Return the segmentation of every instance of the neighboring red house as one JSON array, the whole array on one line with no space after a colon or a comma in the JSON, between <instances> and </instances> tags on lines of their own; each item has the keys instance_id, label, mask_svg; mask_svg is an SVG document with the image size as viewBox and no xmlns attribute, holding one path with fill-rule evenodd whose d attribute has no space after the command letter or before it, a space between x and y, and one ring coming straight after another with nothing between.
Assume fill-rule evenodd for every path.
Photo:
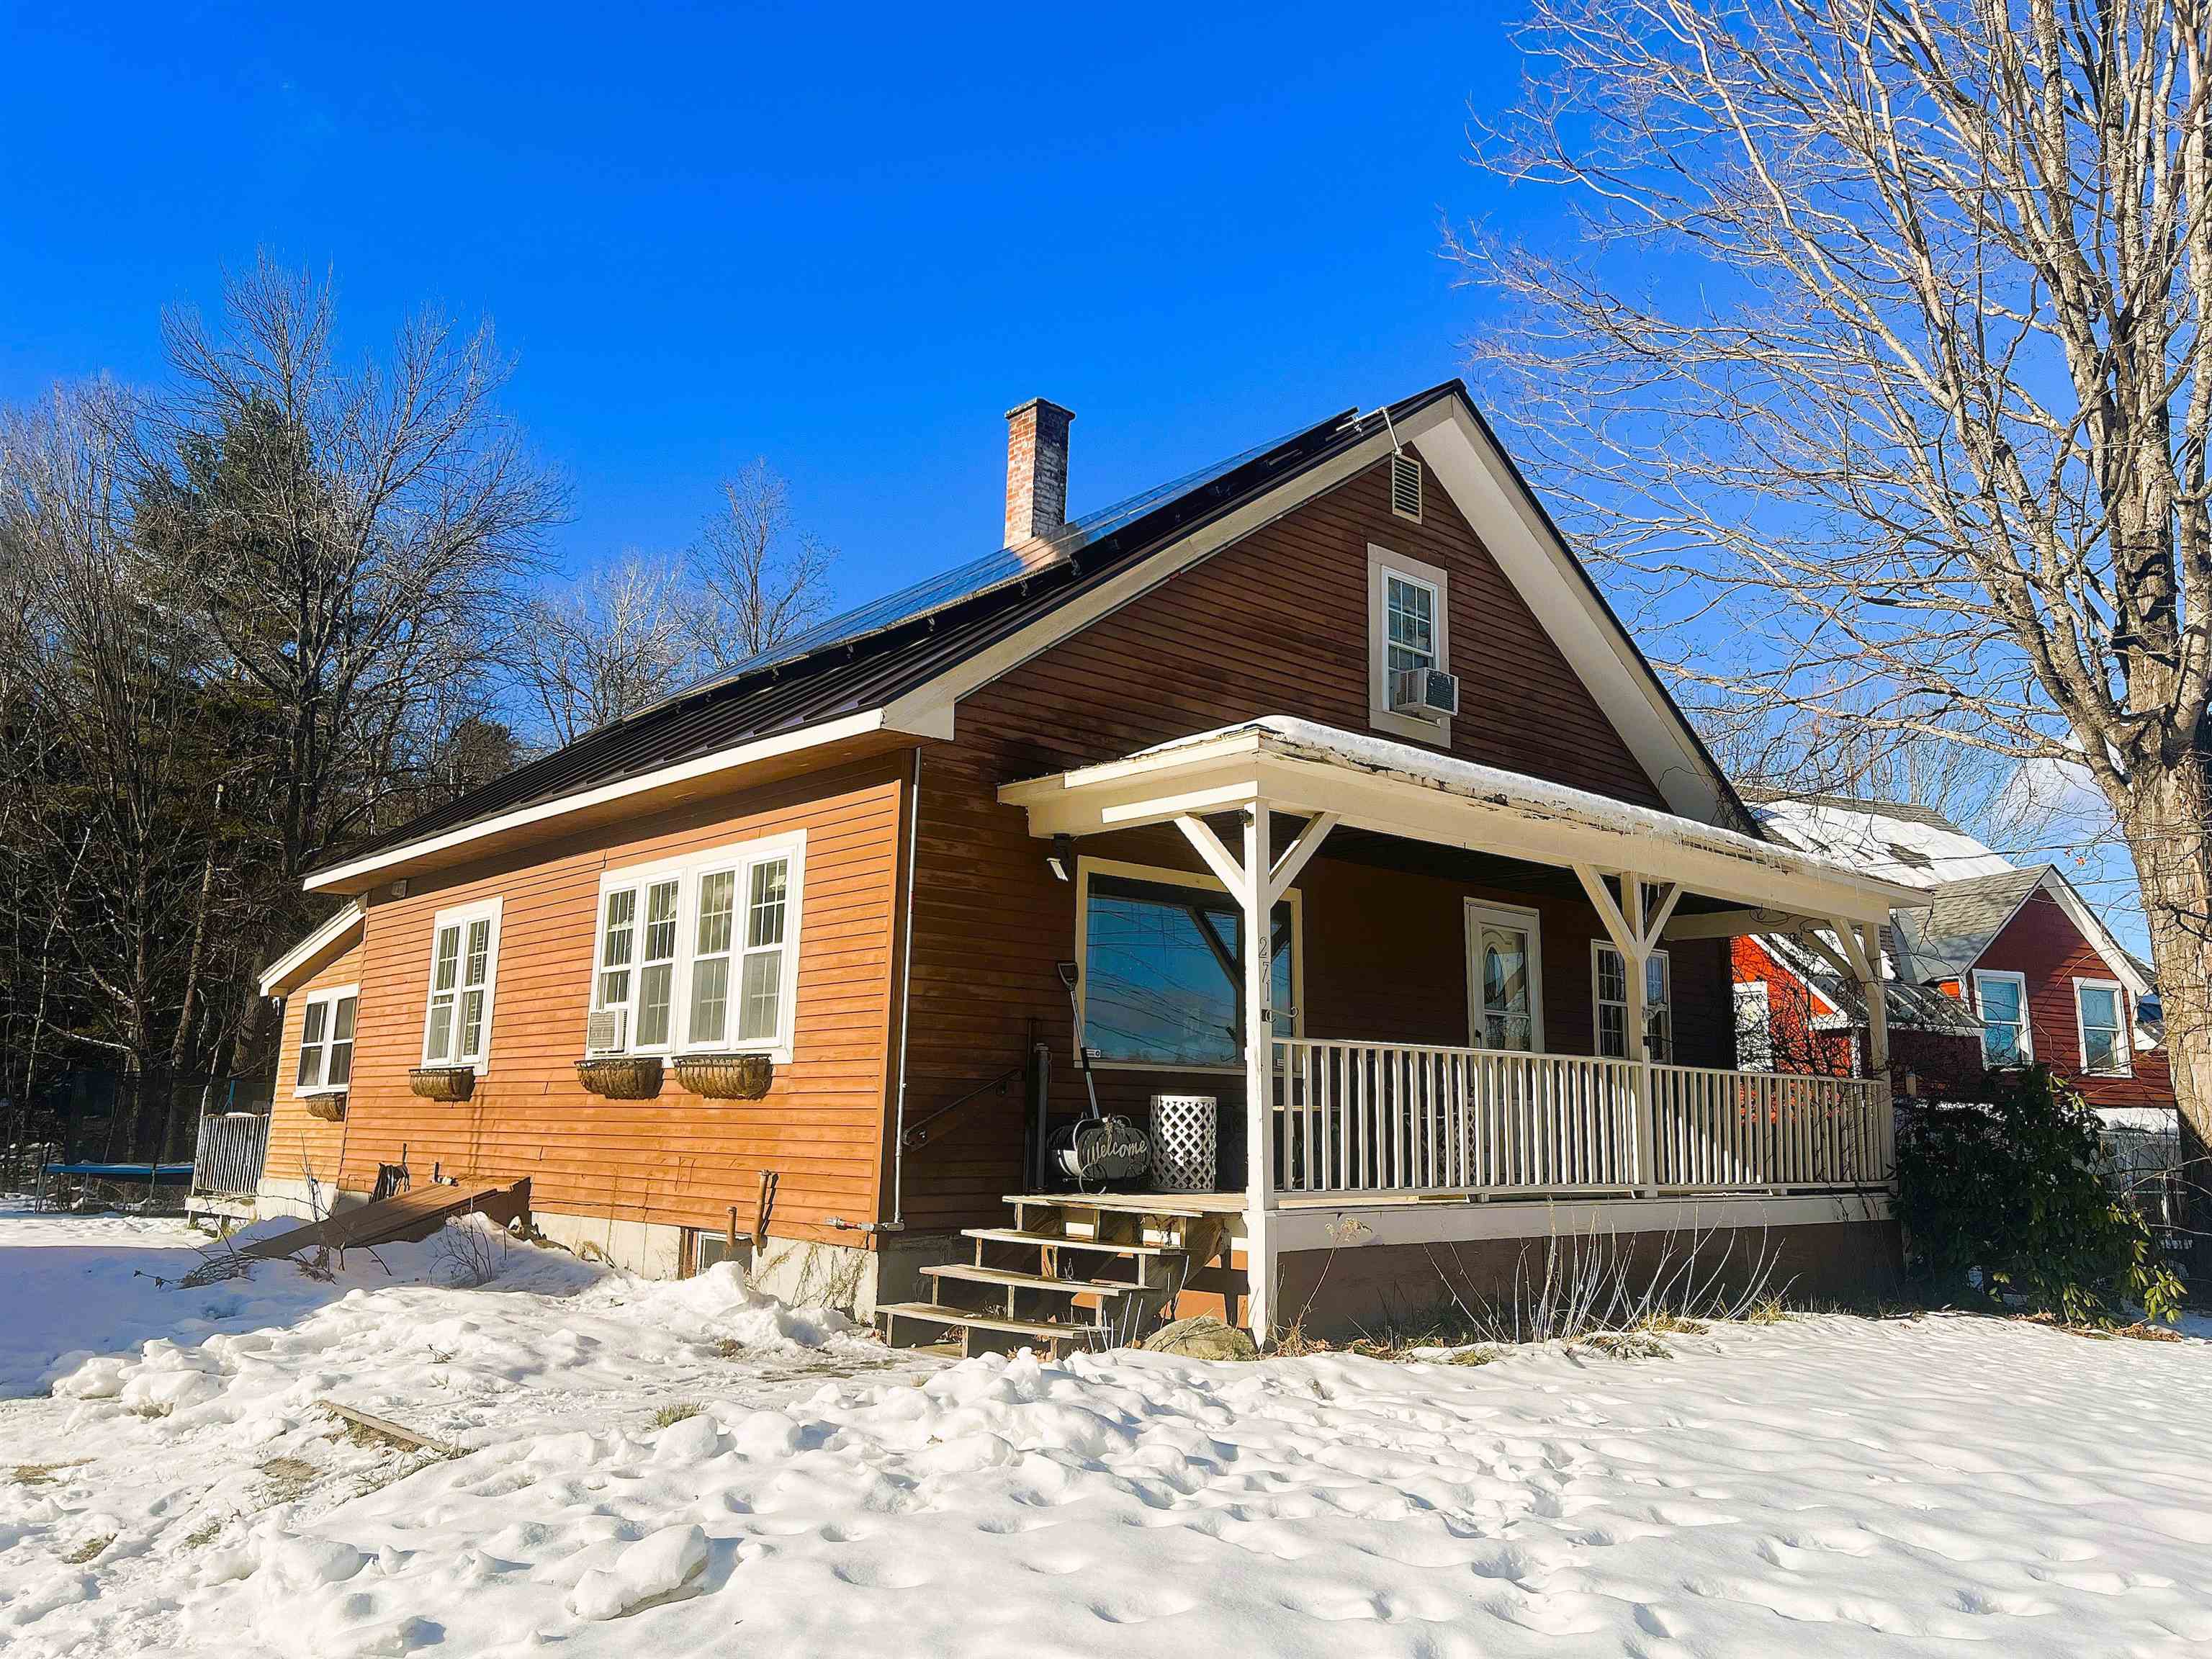
<instances>
[{"instance_id":1,"label":"neighboring red house","mask_svg":"<svg viewBox=\"0 0 2212 1659\"><path fill-rule=\"evenodd\" d=\"M1763 825L1774 837L1926 892L1926 903L1898 908L1884 939L1893 1066L1924 1095L1956 1084L1961 1068L2045 1063L2100 1109L2176 1108L2166 1056L2159 1036L2154 990L2145 966L2129 953L2056 866L2016 866L1929 809L1908 805L1812 797L1769 800L1758 810ZM1735 959L1740 1012L1755 1024L1747 987L1764 987L1772 1047L1808 1063L1781 1067L1831 1072L1845 1062L1841 1033L1863 1022L1844 1015L1851 994L1806 941L1772 936L1738 941ZM1949 1020L1937 995L1970 1018ZM1960 1048L1960 1034L1978 1036L1978 1050Z\"/></svg>"},{"instance_id":2,"label":"neighboring red house","mask_svg":"<svg viewBox=\"0 0 2212 1659\"><path fill-rule=\"evenodd\" d=\"M1805 942L1784 934L1737 938L1732 953L1740 1063L1748 1068L1828 1076L1863 1076L1867 1068L1865 1005L1856 987ZM1939 990L1896 977L1893 930L1885 929L1883 960L1893 1087L1898 1097L1955 1097L1982 1077L1981 1024L1971 1009Z\"/></svg>"}]
</instances>

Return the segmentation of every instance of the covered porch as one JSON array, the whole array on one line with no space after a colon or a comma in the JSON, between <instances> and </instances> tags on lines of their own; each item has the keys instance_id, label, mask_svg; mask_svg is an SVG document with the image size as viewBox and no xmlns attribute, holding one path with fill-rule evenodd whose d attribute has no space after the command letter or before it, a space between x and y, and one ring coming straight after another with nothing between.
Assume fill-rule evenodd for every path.
<instances>
[{"instance_id":1,"label":"covered porch","mask_svg":"<svg viewBox=\"0 0 2212 1659\"><path fill-rule=\"evenodd\" d=\"M1030 835L1073 844L1150 826L1172 826L1233 906L1250 948L1233 953L1244 1148L1240 1190L1158 1196L1161 1205L1223 1214L1241 1243L1249 1324L1264 1334L1279 1322L1279 1258L1331 1247L1351 1217L1362 1234L1385 1242L1527 1237L1578 1217L1607 1227L1635 1206L1642 1225L1700 1215L1703 1225L1771 1223L1814 1200L1863 1194L1881 1214L1894 1164L1879 994L1869 1079L1812 1078L1678 1062L1652 1024L1653 963L1672 946L1763 931L1805 935L1862 985L1879 975L1878 931L1905 890L1743 834L1404 744L1294 720L1270 719L1178 740L1115 761L1004 787L1000 799L1025 811ZM1543 866L1579 891L1601 932L1598 998L1617 998L1592 1018L1589 1053L1559 1052L1545 1042L1540 1000L1514 1000L1512 915L1498 917L1490 971L1470 965L1466 1043L1385 1040L1287 1011L1273 957L1279 907L1331 838L1391 841ZM1376 927L1404 927L1405 917L1376 917Z\"/></svg>"}]
</instances>

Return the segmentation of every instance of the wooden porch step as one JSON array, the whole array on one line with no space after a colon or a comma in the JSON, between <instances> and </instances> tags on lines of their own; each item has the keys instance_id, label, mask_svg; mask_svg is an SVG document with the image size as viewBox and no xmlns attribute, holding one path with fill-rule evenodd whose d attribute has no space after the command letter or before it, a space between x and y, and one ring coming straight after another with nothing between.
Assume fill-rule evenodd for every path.
<instances>
[{"instance_id":1,"label":"wooden porch step","mask_svg":"<svg viewBox=\"0 0 2212 1659\"><path fill-rule=\"evenodd\" d=\"M950 1279L999 1286L1036 1290L1074 1297L1087 1294L1118 1296L1150 1288L1127 1281L1096 1279L1071 1279L981 1266L955 1263L924 1267L921 1273L935 1279Z\"/></svg>"},{"instance_id":2,"label":"wooden porch step","mask_svg":"<svg viewBox=\"0 0 2212 1659\"><path fill-rule=\"evenodd\" d=\"M1065 1194L1004 1195L1003 1202L1014 1206L1053 1207L1078 1212L1093 1211L1196 1219L1216 1215L1240 1213L1244 1207L1245 1199L1240 1194Z\"/></svg>"},{"instance_id":3,"label":"wooden porch step","mask_svg":"<svg viewBox=\"0 0 2212 1659\"><path fill-rule=\"evenodd\" d=\"M1187 1251L1180 1245L1152 1245L1031 1232L1009 1228L963 1229L962 1236L988 1243L1053 1247L1134 1257L1185 1255Z\"/></svg>"},{"instance_id":4,"label":"wooden porch step","mask_svg":"<svg viewBox=\"0 0 2212 1659\"><path fill-rule=\"evenodd\" d=\"M1103 1327L1092 1324L1026 1319L931 1303L904 1303L882 1305L877 1311L885 1316L923 1321L950 1327L968 1327L1060 1340L1091 1340L1109 1334Z\"/></svg>"}]
</instances>

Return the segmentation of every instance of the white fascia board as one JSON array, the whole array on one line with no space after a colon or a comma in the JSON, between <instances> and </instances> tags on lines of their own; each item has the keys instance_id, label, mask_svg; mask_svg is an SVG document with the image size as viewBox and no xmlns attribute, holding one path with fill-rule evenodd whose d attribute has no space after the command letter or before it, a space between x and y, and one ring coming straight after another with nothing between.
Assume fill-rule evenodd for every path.
<instances>
[{"instance_id":1,"label":"white fascia board","mask_svg":"<svg viewBox=\"0 0 2212 1659\"><path fill-rule=\"evenodd\" d=\"M510 830L562 817L598 805L744 767L762 760L880 731L940 738L951 736L950 717L878 708L711 753L641 775L533 805L315 873L303 884L309 891L330 888Z\"/></svg>"},{"instance_id":2,"label":"white fascia board","mask_svg":"<svg viewBox=\"0 0 2212 1659\"><path fill-rule=\"evenodd\" d=\"M330 947L348 933L363 927L366 910L356 902L340 910L274 961L264 972L257 983L259 994L265 998L288 991L291 981L301 965Z\"/></svg>"},{"instance_id":3,"label":"white fascia board","mask_svg":"<svg viewBox=\"0 0 2212 1659\"><path fill-rule=\"evenodd\" d=\"M1000 788L1000 799L1026 809L1032 835L1085 834L1151 823L1244 799L1266 799L1274 810L1297 813L1334 812L1349 826L1556 866L1581 862L1680 881L1691 890L1797 914L1882 922L1907 890L1790 848L1693 821L1624 823L1588 820L1553 798L1516 805L1279 750L1266 732L1234 730L1219 736ZM1662 821L1663 814L1600 802L1606 814ZM1531 787L1549 798L1567 791L1533 779Z\"/></svg>"}]
</instances>

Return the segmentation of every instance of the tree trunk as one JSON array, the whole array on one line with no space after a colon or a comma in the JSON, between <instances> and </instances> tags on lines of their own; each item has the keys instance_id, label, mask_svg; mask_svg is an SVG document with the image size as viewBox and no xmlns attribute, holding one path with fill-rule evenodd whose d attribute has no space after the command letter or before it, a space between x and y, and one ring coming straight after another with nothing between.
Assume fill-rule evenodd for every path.
<instances>
[{"instance_id":1,"label":"tree trunk","mask_svg":"<svg viewBox=\"0 0 2212 1659\"><path fill-rule=\"evenodd\" d=\"M2212 825L2212 763L2201 757L2141 783L2123 822L2136 868L2165 1018L2165 1038L2179 1110L2192 1231L2212 1225L2212 840L2208 840L2208 825Z\"/></svg>"}]
</instances>

